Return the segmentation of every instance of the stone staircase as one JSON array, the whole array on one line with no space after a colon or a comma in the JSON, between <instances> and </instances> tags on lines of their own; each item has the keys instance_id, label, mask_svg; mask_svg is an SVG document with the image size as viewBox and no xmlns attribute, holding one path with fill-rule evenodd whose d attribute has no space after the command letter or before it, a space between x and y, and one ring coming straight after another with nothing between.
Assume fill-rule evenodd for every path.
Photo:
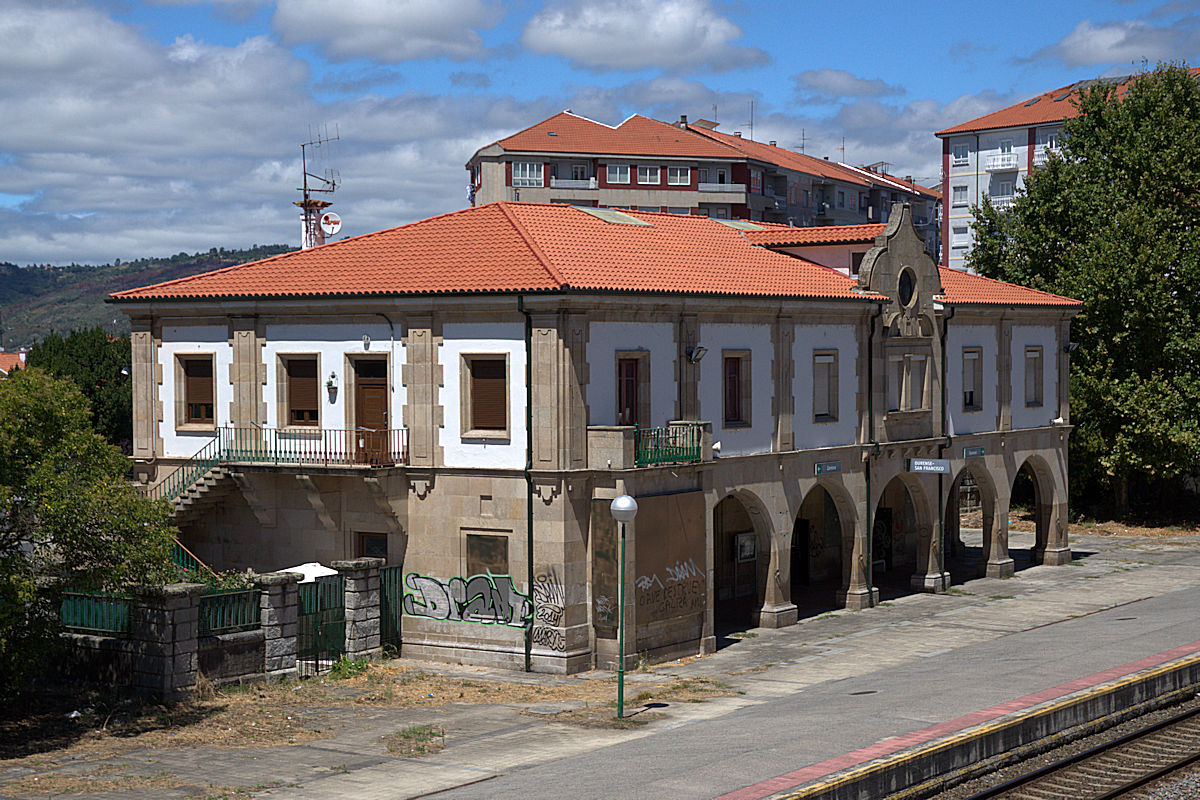
<instances>
[{"instance_id":1,"label":"stone staircase","mask_svg":"<svg viewBox=\"0 0 1200 800\"><path fill-rule=\"evenodd\" d=\"M182 526L198 518L211 506L234 491L237 487L228 470L224 466L214 465L202 477L190 485L173 500L175 524Z\"/></svg>"}]
</instances>

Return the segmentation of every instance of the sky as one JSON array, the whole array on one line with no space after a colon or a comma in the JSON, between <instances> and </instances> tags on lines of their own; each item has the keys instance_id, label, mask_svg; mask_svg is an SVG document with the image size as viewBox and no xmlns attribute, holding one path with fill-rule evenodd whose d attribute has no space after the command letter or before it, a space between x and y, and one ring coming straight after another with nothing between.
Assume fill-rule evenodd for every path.
<instances>
[{"instance_id":1,"label":"sky","mask_svg":"<svg viewBox=\"0 0 1200 800\"><path fill-rule=\"evenodd\" d=\"M337 170L342 184L329 199L344 221L340 236L363 234L467 206L466 163L477 149L565 109L614 126L634 112L664 120L709 118L749 136L783 146L856 164L888 161L893 173L933 185L939 178L940 144L933 132L1076 80L1141 71L1163 60L1200 61L1200 0L1026 1L997 3L795 2L696 0L228 0L210 3L182 0L0 0L0 213L0 263L100 263L261 244L299 244L300 144L325 131L339 140L314 149L310 172Z\"/></svg>"}]
</instances>

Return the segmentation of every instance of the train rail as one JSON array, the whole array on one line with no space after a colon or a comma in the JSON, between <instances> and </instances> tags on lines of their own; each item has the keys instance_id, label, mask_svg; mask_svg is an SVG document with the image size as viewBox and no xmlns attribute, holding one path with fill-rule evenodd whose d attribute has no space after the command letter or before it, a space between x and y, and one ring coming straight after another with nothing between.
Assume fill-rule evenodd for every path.
<instances>
[{"instance_id":1,"label":"train rail","mask_svg":"<svg viewBox=\"0 0 1200 800\"><path fill-rule=\"evenodd\" d=\"M1200 760L1200 707L1177 715L1043 767L971 796L968 800L1056 800L1061 797L1076 800L1109 800L1123 796L1150 782Z\"/></svg>"}]
</instances>

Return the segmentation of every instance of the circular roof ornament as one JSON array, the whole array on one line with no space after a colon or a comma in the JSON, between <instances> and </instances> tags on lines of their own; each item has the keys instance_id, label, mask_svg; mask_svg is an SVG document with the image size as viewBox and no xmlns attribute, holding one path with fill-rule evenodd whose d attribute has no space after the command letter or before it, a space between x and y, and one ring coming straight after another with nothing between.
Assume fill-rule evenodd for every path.
<instances>
[{"instance_id":1,"label":"circular roof ornament","mask_svg":"<svg viewBox=\"0 0 1200 800\"><path fill-rule=\"evenodd\" d=\"M323 233L327 236L332 236L338 233L341 228L341 221L339 215L333 212L325 212L320 219L320 226Z\"/></svg>"}]
</instances>

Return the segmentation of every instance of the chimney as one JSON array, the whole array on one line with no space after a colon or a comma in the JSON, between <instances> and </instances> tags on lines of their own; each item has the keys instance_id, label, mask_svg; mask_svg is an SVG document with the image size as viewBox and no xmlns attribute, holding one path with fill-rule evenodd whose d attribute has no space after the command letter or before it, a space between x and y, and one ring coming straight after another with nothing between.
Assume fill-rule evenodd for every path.
<instances>
[{"instance_id":1,"label":"chimney","mask_svg":"<svg viewBox=\"0 0 1200 800\"><path fill-rule=\"evenodd\" d=\"M777 146L777 144L776 140L770 140L769 143L770 146Z\"/></svg>"},{"instance_id":2,"label":"chimney","mask_svg":"<svg viewBox=\"0 0 1200 800\"><path fill-rule=\"evenodd\" d=\"M684 128L688 125L688 119L686 114L681 114L679 121L679 127Z\"/></svg>"},{"instance_id":3,"label":"chimney","mask_svg":"<svg viewBox=\"0 0 1200 800\"><path fill-rule=\"evenodd\" d=\"M325 244L325 236L319 224L323 209L331 205L330 202L319 200L310 199L302 201L295 201L293 204L301 208L302 236L302 249L307 249Z\"/></svg>"},{"instance_id":4,"label":"chimney","mask_svg":"<svg viewBox=\"0 0 1200 800\"><path fill-rule=\"evenodd\" d=\"M742 138L742 132L740 131L734 131L732 135L736 138Z\"/></svg>"},{"instance_id":5,"label":"chimney","mask_svg":"<svg viewBox=\"0 0 1200 800\"><path fill-rule=\"evenodd\" d=\"M913 177L910 175L906 175L904 179L907 182L911 184L913 181Z\"/></svg>"},{"instance_id":6,"label":"chimney","mask_svg":"<svg viewBox=\"0 0 1200 800\"><path fill-rule=\"evenodd\" d=\"M824 156L824 160L828 161L829 159L828 155Z\"/></svg>"}]
</instances>

